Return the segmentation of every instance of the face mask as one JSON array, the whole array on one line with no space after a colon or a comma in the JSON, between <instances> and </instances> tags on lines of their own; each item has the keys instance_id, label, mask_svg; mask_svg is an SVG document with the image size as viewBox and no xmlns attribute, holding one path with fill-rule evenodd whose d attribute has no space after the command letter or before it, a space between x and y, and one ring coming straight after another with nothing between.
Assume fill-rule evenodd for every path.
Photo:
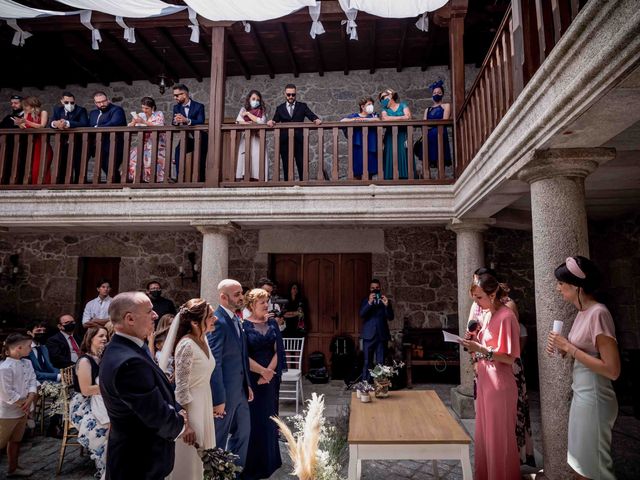
<instances>
[{"instance_id":1,"label":"face mask","mask_svg":"<svg viewBox=\"0 0 640 480\"><path fill-rule=\"evenodd\" d=\"M75 104L64 104L64 107L65 111L69 112L69 113L73 111L75 108Z\"/></svg>"},{"instance_id":2,"label":"face mask","mask_svg":"<svg viewBox=\"0 0 640 480\"><path fill-rule=\"evenodd\" d=\"M67 333L71 333L74 331L76 324L74 321L63 326L64 331Z\"/></svg>"},{"instance_id":3,"label":"face mask","mask_svg":"<svg viewBox=\"0 0 640 480\"><path fill-rule=\"evenodd\" d=\"M433 95L432 98L435 102L440 102L442 100L443 96L444 95Z\"/></svg>"},{"instance_id":4,"label":"face mask","mask_svg":"<svg viewBox=\"0 0 640 480\"><path fill-rule=\"evenodd\" d=\"M162 291L160 290L156 290L154 291L150 291L150 294L151 298L156 299L160 298Z\"/></svg>"},{"instance_id":5,"label":"face mask","mask_svg":"<svg viewBox=\"0 0 640 480\"><path fill-rule=\"evenodd\" d=\"M383 108L387 108L389 104L389 99L387 98L385 98L380 101L382 102L380 102Z\"/></svg>"},{"instance_id":6,"label":"face mask","mask_svg":"<svg viewBox=\"0 0 640 480\"><path fill-rule=\"evenodd\" d=\"M374 110L374 108L372 104L369 104L365 106L365 112L368 114L372 114Z\"/></svg>"},{"instance_id":7,"label":"face mask","mask_svg":"<svg viewBox=\"0 0 640 480\"><path fill-rule=\"evenodd\" d=\"M260 101L258 100L251 100L250 102L250 106L255 109L256 107L257 109L260 105Z\"/></svg>"},{"instance_id":8,"label":"face mask","mask_svg":"<svg viewBox=\"0 0 640 480\"><path fill-rule=\"evenodd\" d=\"M45 339L46 335L43 333L37 333L33 335L34 340L38 343L42 343Z\"/></svg>"}]
</instances>

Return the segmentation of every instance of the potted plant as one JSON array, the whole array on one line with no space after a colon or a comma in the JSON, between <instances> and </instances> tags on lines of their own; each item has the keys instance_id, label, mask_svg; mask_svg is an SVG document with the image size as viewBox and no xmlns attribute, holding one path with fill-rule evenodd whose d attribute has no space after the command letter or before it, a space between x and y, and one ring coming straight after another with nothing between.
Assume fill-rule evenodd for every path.
<instances>
[{"instance_id":1,"label":"potted plant","mask_svg":"<svg viewBox=\"0 0 640 480\"><path fill-rule=\"evenodd\" d=\"M370 372L371 376L374 380L376 398L385 398L389 396L389 388L391 385L391 377L398 374L399 369L404 366L404 362L397 362L394 360L391 366L387 365L377 364Z\"/></svg>"},{"instance_id":2,"label":"potted plant","mask_svg":"<svg viewBox=\"0 0 640 480\"><path fill-rule=\"evenodd\" d=\"M375 390L373 386L366 381L362 381L357 384L355 388L356 388L356 392L359 399L364 403L370 402L371 399L369 394Z\"/></svg>"}]
</instances>

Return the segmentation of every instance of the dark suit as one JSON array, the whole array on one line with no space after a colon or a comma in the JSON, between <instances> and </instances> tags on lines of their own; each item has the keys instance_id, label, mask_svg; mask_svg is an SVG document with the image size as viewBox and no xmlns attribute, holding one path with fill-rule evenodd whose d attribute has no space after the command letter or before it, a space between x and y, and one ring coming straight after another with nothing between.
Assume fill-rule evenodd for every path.
<instances>
[{"instance_id":1,"label":"dark suit","mask_svg":"<svg viewBox=\"0 0 640 480\"><path fill-rule=\"evenodd\" d=\"M69 123L69 128L75 128L88 127L89 123L87 111L84 107L76 106L72 112L67 112L64 107L61 105L54 108L50 126L56 121L64 120ZM75 140L72 161L72 182L77 184L79 177L81 158L81 138L76 136ZM69 141L68 136L64 135L61 143L59 177L64 179L67 165L68 145Z\"/></svg>"},{"instance_id":2,"label":"dark suit","mask_svg":"<svg viewBox=\"0 0 640 480\"><path fill-rule=\"evenodd\" d=\"M108 445L106 478L116 480L162 480L173 471L175 455L175 440L184 427L184 419L178 412L181 408L175 401L173 389L165 375L146 352L130 340L116 333L108 345L103 356L99 371L100 388L111 423Z\"/></svg>"},{"instance_id":3,"label":"dark suit","mask_svg":"<svg viewBox=\"0 0 640 480\"><path fill-rule=\"evenodd\" d=\"M205 121L205 109L203 104L190 99L189 111L187 113L184 106L177 102L173 107L173 116L180 114L186 117L190 122L189 126L203 125ZM200 174L200 179L204 181L204 168L206 164L206 159L208 135L204 132L201 134L200 159L200 165L198 166ZM185 154L194 152L194 137L193 133L189 132L186 139ZM177 145L175 149L174 159L176 168L176 175L179 175L179 168L181 145ZM183 124L176 124L172 119L172 125L188 126Z\"/></svg>"},{"instance_id":4,"label":"dark suit","mask_svg":"<svg viewBox=\"0 0 640 480\"><path fill-rule=\"evenodd\" d=\"M58 381L59 370L52 365L49 355L47 347L43 345L36 345L37 355L32 349L30 352L28 357L31 362L35 372L36 378L39 382L48 381Z\"/></svg>"},{"instance_id":5,"label":"dark suit","mask_svg":"<svg viewBox=\"0 0 640 480\"><path fill-rule=\"evenodd\" d=\"M97 109L93 110L89 113L89 126L98 128L103 127L121 127L127 125L126 117L123 109L119 106L110 103L104 112ZM116 133L116 147L114 167L114 181L120 182L120 166L122 162L123 150L123 135L120 133ZM104 134L101 143L101 169L108 175L109 156L110 150L110 134ZM95 154L95 145L92 149L92 154Z\"/></svg>"},{"instance_id":6,"label":"dark suit","mask_svg":"<svg viewBox=\"0 0 640 480\"><path fill-rule=\"evenodd\" d=\"M306 103L296 101L294 106L293 115L290 115L287 106L287 101L277 107L272 120L277 123L304 122L305 118L314 121L319 118L309 108ZM294 130L294 157L300 181L303 179L303 130L298 128ZM289 135L287 130L280 130L280 154L282 161L284 180L288 180L288 149Z\"/></svg>"},{"instance_id":7,"label":"dark suit","mask_svg":"<svg viewBox=\"0 0 640 480\"><path fill-rule=\"evenodd\" d=\"M359 314L363 321L362 329L360 335L363 340L364 361L363 374L363 380L367 380L370 376L368 371L371 351L375 349L375 361L378 363L383 363L386 343L390 340L390 335L388 321L395 319L390 300L386 307L381 301L374 300L374 303L370 305L367 298L362 301Z\"/></svg>"},{"instance_id":8,"label":"dark suit","mask_svg":"<svg viewBox=\"0 0 640 480\"><path fill-rule=\"evenodd\" d=\"M215 325L215 330L207 335L209 345L216 361L216 367L212 375L211 384L214 405L225 404L226 415L222 418L215 418L216 445L221 448L230 450L239 456L239 465L244 466L246 459L251 427L248 401L249 379L249 365L245 333L240 327L240 337L233 320L221 306L214 312L218 320ZM227 439L230 433L232 438Z\"/></svg>"},{"instance_id":9,"label":"dark suit","mask_svg":"<svg viewBox=\"0 0 640 480\"><path fill-rule=\"evenodd\" d=\"M61 369L73 365L74 363L71 359L71 349L66 337L62 332L58 332L58 333L49 338L46 344L48 349L51 361L54 367ZM82 340L78 335L74 334L74 338L79 347L82 341Z\"/></svg>"},{"instance_id":10,"label":"dark suit","mask_svg":"<svg viewBox=\"0 0 640 480\"><path fill-rule=\"evenodd\" d=\"M5 174L4 178L0 178L0 182L4 183L8 183L11 174L14 145L15 144L13 135L8 135L5 137L6 145L6 154L5 158L0 160L5 162L4 169ZM27 135L19 135L19 156L17 170L17 178L22 179L23 177L26 154L27 142ZM17 112L12 110L10 114L6 115L0 123L0 128L4 129L7 128L18 129L19 127L13 122L12 118L24 118L24 111L22 110Z\"/></svg>"}]
</instances>

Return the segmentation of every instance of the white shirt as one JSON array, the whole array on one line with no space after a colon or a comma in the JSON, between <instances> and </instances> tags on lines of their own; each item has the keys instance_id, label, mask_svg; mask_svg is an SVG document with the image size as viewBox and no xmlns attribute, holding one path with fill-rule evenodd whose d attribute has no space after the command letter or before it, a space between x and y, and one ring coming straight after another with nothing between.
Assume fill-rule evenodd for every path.
<instances>
[{"instance_id":1,"label":"white shirt","mask_svg":"<svg viewBox=\"0 0 640 480\"><path fill-rule=\"evenodd\" d=\"M15 404L18 400L26 398L29 393L37 393L37 388L38 384L32 364L29 359L21 359L19 360L8 357L0 363L0 418L21 418L24 414L20 408Z\"/></svg>"},{"instance_id":2,"label":"white shirt","mask_svg":"<svg viewBox=\"0 0 640 480\"><path fill-rule=\"evenodd\" d=\"M144 341L137 337L132 336L121 332L115 332L116 335L119 335L135 343L138 347L142 348L144 344Z\"/></svg>"},{"instance_id":3,"label":"white shirt","mask_svg":"<svg viewBox=\"0 0 640 480\"><path fill-rule=\"evenodd\" d=\"M85 307L82 320L83 325L90 321L94 318L99 319L109 319L108 311L110 304L112 300L112 297L108 296L103 299L102 300L99 295L98 297L88 302Z\"/></svg>"},{"instance_id":4,"label":"white shirt","mask_svg":"<svg viewBox=\"0 0 640 480\"><path fill-rule=\"evenodd\" d=\"M286 101L287 106L287 110L291 117L293 116L293 113L295 109L296 102L291 103L287 102Z\"/></svg>"}]
</instances>

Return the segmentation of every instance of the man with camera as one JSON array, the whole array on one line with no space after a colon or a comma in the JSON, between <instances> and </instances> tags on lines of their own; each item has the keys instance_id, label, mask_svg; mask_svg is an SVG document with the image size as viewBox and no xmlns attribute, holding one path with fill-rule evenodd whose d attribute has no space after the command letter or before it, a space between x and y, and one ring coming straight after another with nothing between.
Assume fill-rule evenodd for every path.
<instances>
[{"instance_id":1,"label":"man with camera","mask_svg":"<svg viewBox=\"0 0 640 480\"><path fill-rule=\"evenodd\" d=\"M364 362L362 380L370 380L369 367L370 358L372 350L375 354L375 363L383 364L386 345L390 338L388 322L394 319L394 313L390 302L386 296L382 294L380 282L378 279L372 279L369 288L370 292L369 296L362 301L359 314L363 321L361 336L363 343Z\"/></svg>"}]
</instances>

